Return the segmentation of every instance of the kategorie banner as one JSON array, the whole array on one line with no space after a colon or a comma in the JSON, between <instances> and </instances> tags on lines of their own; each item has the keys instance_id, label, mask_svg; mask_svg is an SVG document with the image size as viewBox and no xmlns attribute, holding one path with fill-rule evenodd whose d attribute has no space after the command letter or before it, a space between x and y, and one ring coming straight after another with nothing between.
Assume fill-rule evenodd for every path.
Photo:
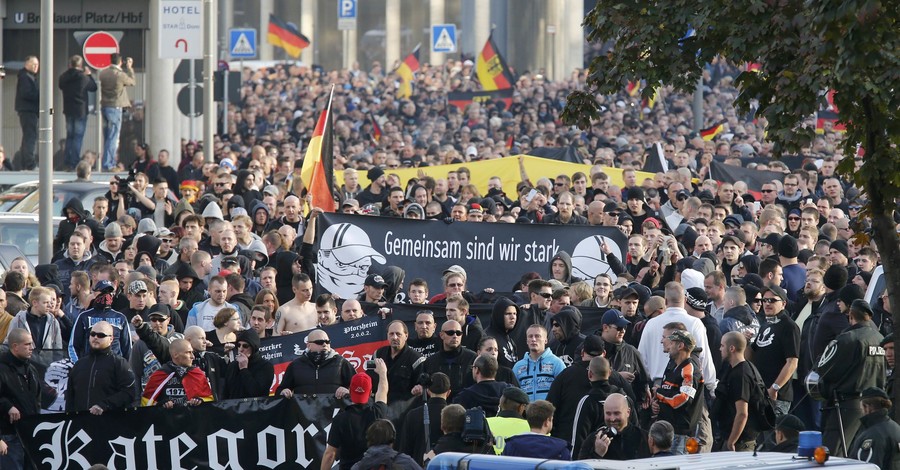
<instances>
[{"instance_id":1,"label":"kategorie banner","mask_svg":"<svg viewBox=\"0 0 900 470\"><path fill-rule=\"evenodd\" d=\"M319 468L321 456L324 451L328 427L337 409L335 398L322 396L288 399L279 397L244 400L230 400L193 407L177 407L173 409L151 407L104 413L101 417L86 412L67 414L60 413L26 417L17 424L17 430L29 458L37 469L86 469L95 464L104 464L111 469L164 468L254 469Z\"/></svg>"},{"instance_id":2,"label":"kategorie banner","mask_svg":"<svg viewBox=\"0 0 900 470\"><path fill-rule=\"evenodd\" d=\"M345 299L354 298L362 291L366 276L371 273L380 273L387 264L405 270L407 282L415 278L424 278L429 284L432 295L442 292L441 276L444 269L456 263L465 268L468 275L468 289L474 291L490 287L498 291L509 291L522 274L533 271L546 278L550 275L550 260L561 250L571 255L573 276L590 280L600 273L608 273L615 279L605 255L599 247L603 241L619 260L623 259L627 239L621 231L613 227L538 225L427 221L327 213L319 217L317 280L320 291L336 294Z\"/></svg>"}]
</instances>

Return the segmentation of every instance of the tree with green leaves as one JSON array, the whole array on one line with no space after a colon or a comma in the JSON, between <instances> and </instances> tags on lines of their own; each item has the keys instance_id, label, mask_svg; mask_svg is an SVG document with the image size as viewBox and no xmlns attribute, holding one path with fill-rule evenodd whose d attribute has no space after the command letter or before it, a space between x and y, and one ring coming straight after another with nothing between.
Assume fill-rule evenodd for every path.
<instances>
[{"instance_id":1,"label":"tree with green leaves","mask_svg":"<svg viewBox=\"0 0 900 470\"><path fill-rule=\"evenodd\" d=\"M893 324L900 327L900 242L893 216L900 193L900 121L898 117L900 101L900 0L750 0L746 2L726 2L710 0L677 0L666 2L639 2L619 0L600 0L584 20L589 41L614 44L608 54L594 58L589 66L585 88L570 94L562 120L585 129L601 115L597 96L617 93L627 81L664 84L686 94L695 90L705 65L718 58L737 64L760 63L759 72L742 72L735 82L740 91L734 103L739 112L749 112L758 102L757 117L767 124L767 137L774 145L775 156L796 151L812 143L815 127L808 125L809 119L825 102L825 91L834 90L834 102L847 129L841 145L844 157L837 172L854 184L868 201L862 215L871 219L871 235L860 232L856 241L866 244L872 236L880 253L893 312ZM859 144L865 150L862 166L855 172L854 159ZM646 99L654 95L654 86L646 86L641 95ZM900 402L900 387L894 387L894 402Z\"/></svg>"}]
</instances>

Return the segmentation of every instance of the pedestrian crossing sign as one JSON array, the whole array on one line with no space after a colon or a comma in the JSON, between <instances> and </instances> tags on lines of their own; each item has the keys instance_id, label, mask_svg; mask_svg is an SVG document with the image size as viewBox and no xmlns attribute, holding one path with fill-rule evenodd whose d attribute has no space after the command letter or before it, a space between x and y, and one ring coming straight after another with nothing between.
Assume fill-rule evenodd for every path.
<instances>
[{"instance_id":1,"label":"pedestrian crossing sign","mask_svg":"<svg viewBox=\"0 0 900 470\"><path fill-rule=\"evenodd\" d=\"M254 29L245 28L243 29L231 29L229 32L229 50L231 58L254 58L257 54L257 31Z\"/></svg>"},{"instance_id":2,"label":"pedestrian crossing sign","mask_svg":"<svg viewBox=\"0 0 900 470\"><path fill-rule=\"evenodd\" d=\"M432 52L437 53L454 53L457 49L457 33L455 24L442 24L438 25L432 25Z\"/></svg>"}]
</instances>

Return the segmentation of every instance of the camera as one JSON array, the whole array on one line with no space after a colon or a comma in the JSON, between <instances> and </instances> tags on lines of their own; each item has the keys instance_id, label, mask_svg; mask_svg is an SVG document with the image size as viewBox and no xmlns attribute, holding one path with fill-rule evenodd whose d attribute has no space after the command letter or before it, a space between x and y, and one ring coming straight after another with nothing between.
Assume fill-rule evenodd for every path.
<instances>
[{"instance_id":1,"label":"camera","mask_svg":"<svg viewBox=\"0 0 900 470\"><path fill-rule=\"evenodd\" d=\"M419 377L417 382L417 386L418 384L424 388L429 388L432 384L432 380L430 374L426 373L422 373Z\"/></svg>"},{"instance_id":2,"label":"camera","mask_svg":"<svg viewBox=\"0 0 900 470\"><path fill-rule=\"evenodd\" d=\"M607 436L611 440L615 438L618 434L618 430L616 428L607 426L601 426L597 432L597 436Z\"/></svg>"},{"instance_id":3,"label":"camera","mask_svg":"<svg viewBox=\"0 0 900 470\"><path fill-rule=\"evenodd\" d=\"M118 184L118 188L117 191L119 195L126 196L130 194L129 188L129 184L135 181L135 178L137 171L136 169L132 168L129 172L127 177L124 179L118 176L114 176Z\"/></svg>"},{"instance_id":4,"label":"camera","mask_svg":"<svg viewBox=\"0 0 900 470\"><path fill-rule=\"evenodd\" d=\"M374 370L375 368L375 359L365 360L364 368L367 370Z\"/></svg>"}]
</instances>

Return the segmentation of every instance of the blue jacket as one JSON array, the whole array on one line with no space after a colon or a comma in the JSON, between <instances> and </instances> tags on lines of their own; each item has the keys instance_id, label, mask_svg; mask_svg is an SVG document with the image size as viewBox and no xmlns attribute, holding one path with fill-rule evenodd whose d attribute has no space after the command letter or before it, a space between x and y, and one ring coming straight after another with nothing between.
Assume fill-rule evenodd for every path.
<instances>
[{"instance_id":1,"label":"blue jacket","mask_svg":"<svg viewBox=\"0 0 900 470\"><path fill-rule=\"evenodd\" d=\"M74 323L68 349L71 360L76 363L78 358L90 352L89 335L91 328L100 321L106 321L112 325L115 337L110 348L112 353L128 360L132 350L131 332L128 320L125 315L113 309L99 310L91 308L82 312L77 318Z\"/></svg>"},{"instance_id":2,"label":"blue jacket","mask_svg":"<svg viewBox=\"0 0 900 470\"><path fill-rule=\"evenodd\" d=\"M567 461L571 460L571 454L566 442L562 439L530 432L507 438L502 455L510 456L562 460Z\"/></svg>"},{"instance_id":3,"label":"blue jacket","mask_svg":"<svg viewBox=\"0 0 900 470\"><path fill-rule=\"evenodd\" d=\"M528 394L531 401L546 399L547 394L555 377L565 369L565 364L548 348L542 354L537 361L533 361L529 353L526 353L524 358L518 361L513 367L513 371L523 390Z\"/></svg>"}]
</instances>

